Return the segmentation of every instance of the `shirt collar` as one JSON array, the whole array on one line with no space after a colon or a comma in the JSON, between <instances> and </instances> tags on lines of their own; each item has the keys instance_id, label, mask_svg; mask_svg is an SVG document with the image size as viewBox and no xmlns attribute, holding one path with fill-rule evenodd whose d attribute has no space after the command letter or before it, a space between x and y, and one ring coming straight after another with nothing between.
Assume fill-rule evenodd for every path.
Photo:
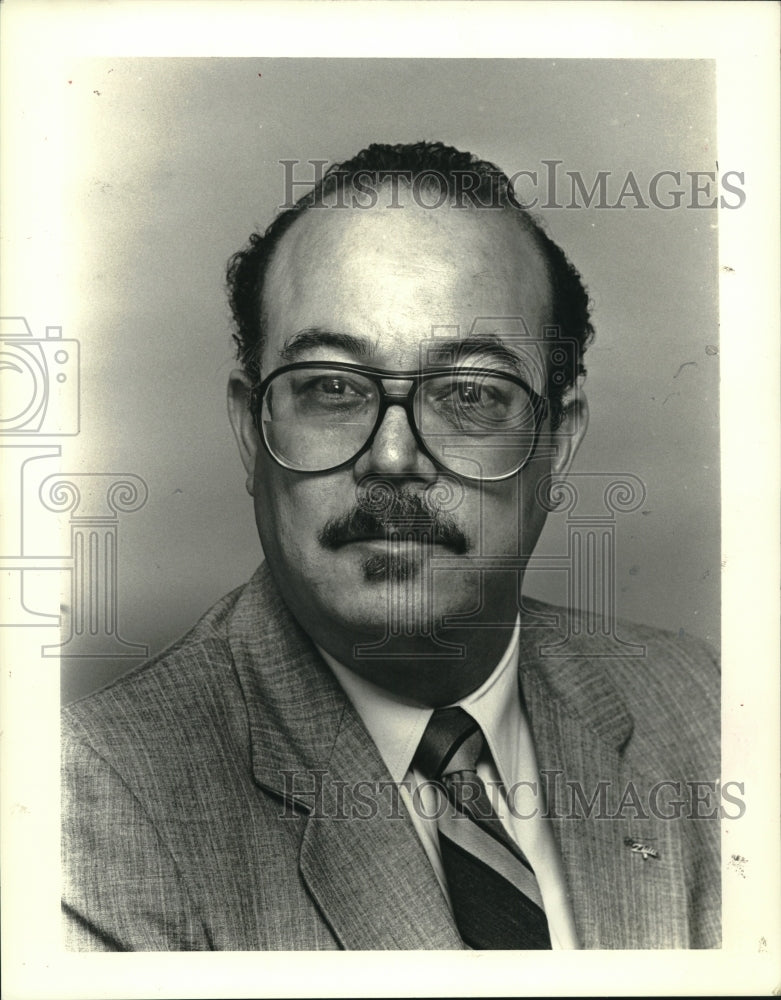
<instances>
[{"instance_id":1,"label":"shirt collar","mask_svg":"<svg viewBox=\"0 0 781 1000\"><path fill-rule=\"evenodd\" d=\"M414 755L433 710L393 694L354 673L318 646L319 651L356 709L377 747L394 782L401 783L409 771ZM509 786L518 742L518 735L523 724L518 687L518 659L520 622L518 618L506 650L493 672L480 687L456 703L471 715L481 727L501 780Z\"/></svg>"}]
</instances>

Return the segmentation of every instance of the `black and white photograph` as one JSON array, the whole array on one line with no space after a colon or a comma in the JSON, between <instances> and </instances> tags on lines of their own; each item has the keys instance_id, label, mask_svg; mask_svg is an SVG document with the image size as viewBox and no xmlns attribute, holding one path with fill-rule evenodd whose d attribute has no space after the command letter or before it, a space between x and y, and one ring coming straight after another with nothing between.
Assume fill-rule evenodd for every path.
<instances>
[{"instance_id":1,"label":"black and white photograph","mask_svg":"<svg viewBox=\"0 0 781 1000\"><path fill-rule=\"evenodd\" d=\"M12 996L531 995L629 995L773 991L779 957L778 748L778 193L777 8L768 4L318 3L64 5L60 14L11 2L4 12L10 42L43 39L28 76L15 49L3 106L6 239L2 304L3 602L6 863ZM741 59L723 39L726 30L755 47Z\"/></svg>"}]
</instances>

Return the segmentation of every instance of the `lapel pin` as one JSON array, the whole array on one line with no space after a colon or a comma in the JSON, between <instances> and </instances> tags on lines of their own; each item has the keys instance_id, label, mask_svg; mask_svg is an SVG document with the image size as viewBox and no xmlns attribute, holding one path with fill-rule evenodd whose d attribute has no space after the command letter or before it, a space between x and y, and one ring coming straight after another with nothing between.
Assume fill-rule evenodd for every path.
<instances>
[{"instance_id":1,"label":"lapel pin","mask_svg":"<svg viewBox=\"0 0 781 1000\"><path fill-rule=\"evenodd\" d=\"M624 844L629 847L632 852L640 854L645 862L650 857L655 859L659 859L659 852L653 847L649 845L633 839L630 837L624 837Z\"/></svg>"}]
</instances>

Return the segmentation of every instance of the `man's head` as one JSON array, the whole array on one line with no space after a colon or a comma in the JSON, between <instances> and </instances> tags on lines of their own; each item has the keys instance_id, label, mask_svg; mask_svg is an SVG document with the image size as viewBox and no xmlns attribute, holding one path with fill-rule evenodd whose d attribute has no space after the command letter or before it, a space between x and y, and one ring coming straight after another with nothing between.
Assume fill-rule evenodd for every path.
<instances>
[{"instance_id":1,"label":"man's head","mask_svg":"<svg viewBox=\"0 0 781 1000\"><path fill-rule=\"evenodd\" d=\"M546 476L565 472L585 428L585 402L573 389L591 333L586 292L563 253L515 201L505 176L493 166L437 143L412 146L374 146L329 172L315 191L281 216L230 263L229 278L242 370L233 373L229 395L232 419L255 505L260 536L271 571L293 613L316 642L360 674L421 701L447 703L477 686L499 657L518 609L520 579L546 518L537 490Z\"/></svg>"},{"instance_id":2,"label":"man's head","mask_svg":"<svg viewBox=\"0 0 781 1000\"><path fill-rule=\"evenodd\" d=\"M486 216L506 209L534 241L546 265L551 288L551 326L557 329L561 348L549 362L548 393L553 424L559 423L563 397L573 386L577 377L586 374L581 357L593 336L588 297L577 270L530 212L517 200L508 176L492 163L438 142L399 145L373 144L346 161L333 164L324 175L321 182L294 205L279 213L264 233L252 233L247 246L232 257L228 269L228 292L236 330L234 334L238 358L254 384L260 383L262 349L269 328L264 308L264 281L278 245L301 213L313 208L355 206L358 214L372 203L422 204L437 212L445 205L456 204L460 210L482 210Z\"/></svg>"}]
</instances>

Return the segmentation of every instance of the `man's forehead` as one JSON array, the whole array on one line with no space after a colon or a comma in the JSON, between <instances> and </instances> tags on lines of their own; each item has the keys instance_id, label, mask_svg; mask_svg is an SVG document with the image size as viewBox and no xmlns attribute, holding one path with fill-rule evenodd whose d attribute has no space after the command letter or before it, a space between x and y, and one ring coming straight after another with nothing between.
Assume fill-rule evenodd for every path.
<instances>
[{"instance_id":1,"label":"man's forehead","mask_svg":"<svg viewBox=\"0 0 781 1000\"><path fill-rule=\"evenodd\" d=\"M526 353L539 338L541 324L551 321L550 284L546 266L534 238L508 210L483 210L445 206L429 210L407 205L396 209L380 205L368 210L335 207L306 209L281 239L268 269L262 295L267 346L273 360L297 332L313 327L390 339L397 330L409 331L414 323L421 339L506 338Z\"/></svg>"},{"instance_id":2,"label":"man's forehead","mask_svg":"<svg viewBox=\"0 0 781 1000\"><path fill-rule=\"evenodd\" d=\"M403 261L426 259L431 266L445 267L449 259L456 262L466 255L483 264L490 263L491 269L507 273L508 278L549 287L547 267L537 241L516 210L511 208L491 209L474 206L459 207L447 204L429 209L410 202L402 202L400 207L391 207L381 201L377 205L364 209L347 205L314 206L304 210L279 242L269 266L266 285L269 292L281 274L296 270L305 271L329 256L331 264L337 265L350 255L360 259L367 252L397 253Z\"/></svg>"}]
</instances>

